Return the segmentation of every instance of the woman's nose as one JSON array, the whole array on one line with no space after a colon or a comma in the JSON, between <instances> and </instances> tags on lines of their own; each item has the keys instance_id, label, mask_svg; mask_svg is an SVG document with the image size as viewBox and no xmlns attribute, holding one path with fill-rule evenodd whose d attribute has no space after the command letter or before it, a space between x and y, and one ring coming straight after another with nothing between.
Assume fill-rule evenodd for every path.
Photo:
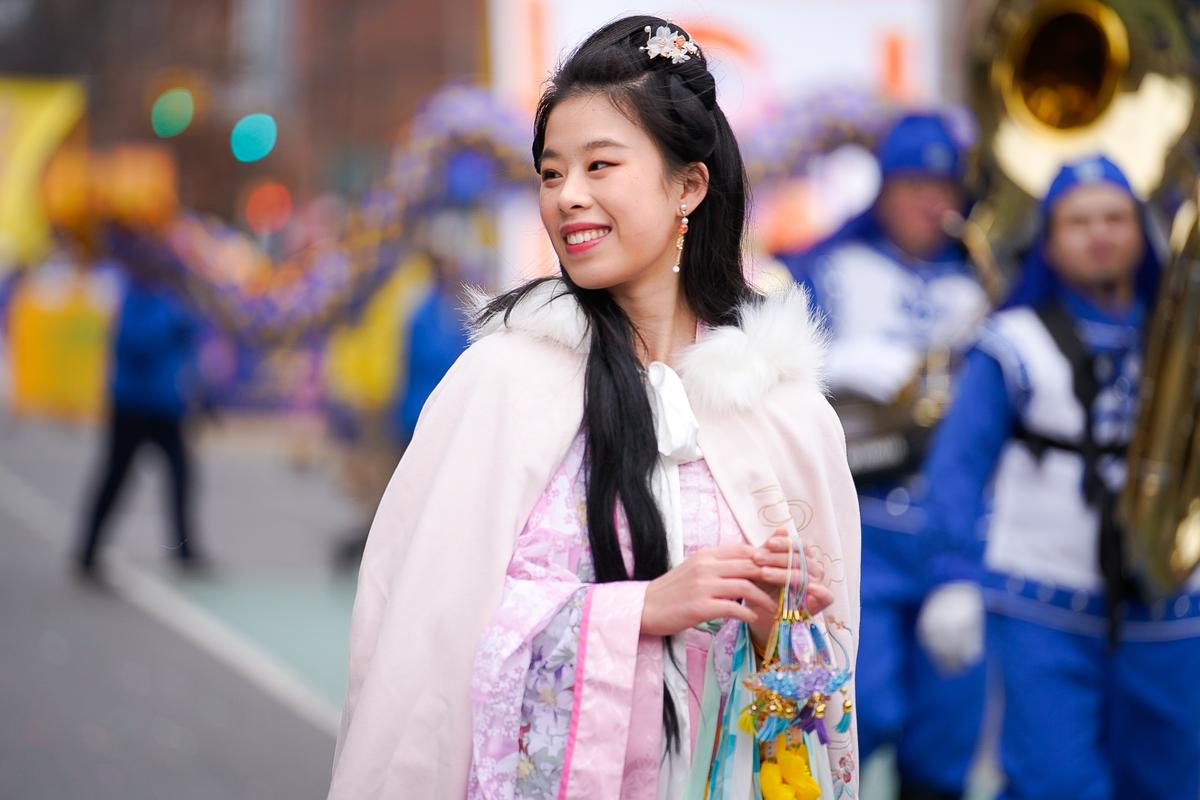
<instances>
[{"instance_id":1,"label":"woman's nose","mask_svg":"<svg viewBox=\"0 0 1200 800\"><path fill-rule=\"evenodd\" d=\"M590 197L586 190L582 177L576 174L569 174L564 178L559 195L558 204L561 211L566 212L574 209L587 208L590 204Z\"/></svg>"}]
</instances>

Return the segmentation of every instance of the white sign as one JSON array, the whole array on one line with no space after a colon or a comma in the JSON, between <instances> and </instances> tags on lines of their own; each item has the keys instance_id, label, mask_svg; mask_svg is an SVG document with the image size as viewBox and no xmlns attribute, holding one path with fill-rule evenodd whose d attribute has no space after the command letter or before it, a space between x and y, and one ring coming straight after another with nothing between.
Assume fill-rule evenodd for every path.
<instances>
[{"instance_id":1,"label":"white sign","mask_svg":"<svg viewBox=\"0 0 1200 800\"><path fill-rule=\"evenodd\" d=\"M870 91L919 106L938 102L941 64L941 0L696 0L692 2L666 2L652 8L632 9L624 2L604 0L489 0L490 81L501 97L530 114L555 66L591 33L611 20L635 13L653 13L681 25L701 47L718 82L718 100L736 131L742 136L780 104L818 90L841 87ZM512 227L502 233L504 258L513 273L534 274L553 270L556 265L547 243L530 240L532 225L519 223L513 214Z\"/></svg>"}]
</instances>

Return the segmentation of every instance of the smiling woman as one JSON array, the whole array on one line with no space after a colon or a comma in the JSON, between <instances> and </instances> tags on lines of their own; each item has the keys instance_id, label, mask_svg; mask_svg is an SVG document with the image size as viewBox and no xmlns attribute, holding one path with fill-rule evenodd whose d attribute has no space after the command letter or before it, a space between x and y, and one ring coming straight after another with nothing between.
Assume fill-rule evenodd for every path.
<instances>
[{"instance_id":1,"label":"smiling woman","mask_svg":"<svg viewBox=\"0 0 1200 800\"><path fill-rule=\"evenodd\" d=\"M814 642L832 641L843 654L841 664L811 650L808 665L848 676L853 663L859 557L858 515L840 427L822 392L820 335L799 289L763 298L747 284L740 251L746 215L746 181L739 149L720 106L702 48L686 32L652 16L613 21L589 37L556 72L536 114L533 148L543 224L561 263L561 277L531 282L496 298L480 298L475 341L431 397L376 516L363 559L352 633L350 678L330 797L615 798L748 797L756 762L754 738L713 727L719 709L759 655L774 659L770 643L781 587L800 586ZM765 756L789 755L789 774L833 795L857 785L851 682L824 725L825 704L786 740L768 742ZM728 747L735 766L727 785L714 778L713 755ZM805 570L791 569L801 546Z\"/></svg>"}]
</instances>

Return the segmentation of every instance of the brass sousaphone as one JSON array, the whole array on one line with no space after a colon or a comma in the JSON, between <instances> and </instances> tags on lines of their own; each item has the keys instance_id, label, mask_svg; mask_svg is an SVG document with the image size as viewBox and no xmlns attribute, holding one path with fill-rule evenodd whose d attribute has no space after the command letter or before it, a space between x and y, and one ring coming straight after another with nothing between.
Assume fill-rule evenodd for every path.
<instances>
[{"instance_id":1,"label":"brass sousaphone","mask_svg":"<svg viewBox=\"0 0 1200 800\"><path fill-rule=\"evenodd\" d=\"M1151 326L1136 431L1128 454L1127 481L1117 509L1146 588L1163 595L1178 591L1200 563L1200 331L1200 231L1196 210L1200 205L1200 182L1196 183L1192 198L1179 210L1171 239L1172 263L1166 274Z\"/></svg>"},{"instance_id":2,"label":"brass sousaphone","mask_svg":"<svg viewBox=\"0 0 1200 800\"><path fill-rule=\"evenodd\" d=\"M1200 364L1200 245L1196 219L1196 177L1200 169L1197 141L1197 55L1200 50L1200 7L1185 0L996 0L976 8L971 87L982 130L982 167L989 186L971 221L1004 257L1029 241L1033 199L1042 196L1061 162L1101 151L1120 164L1138 193L1149 201L1151 224L1174 218L1169 264L1150 331L1137 425L1128 456L1128 478L1118 511L1137 570L1148 590L1163 594L1177 590L1200 562Z\"/></svg>"}]
</instances>

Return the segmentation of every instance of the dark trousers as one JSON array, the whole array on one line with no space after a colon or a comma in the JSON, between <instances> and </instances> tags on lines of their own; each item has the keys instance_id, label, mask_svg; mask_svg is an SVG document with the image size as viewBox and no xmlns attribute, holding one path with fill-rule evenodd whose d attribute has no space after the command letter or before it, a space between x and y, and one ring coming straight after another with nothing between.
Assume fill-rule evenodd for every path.
<instances>
[{"instance_id":1,"label":"dark trousers","mask_svg":"<svg viewBox=\"0 0 1200 800\"><path fill-rule=\"evenodd\" d=\"M111 413L106 461L89 510L79 553L80 562L87 567L93 565L104 537L105 524L121 492L137 452L147 443L155 445L165 457L170 476L169 508L174 530L174 556L181 560L190 560L194 554L189 518L191 487L189 459L182 429L182 420L155 416L131 410L113 409Z\"/></svg>"}]
</instances>

